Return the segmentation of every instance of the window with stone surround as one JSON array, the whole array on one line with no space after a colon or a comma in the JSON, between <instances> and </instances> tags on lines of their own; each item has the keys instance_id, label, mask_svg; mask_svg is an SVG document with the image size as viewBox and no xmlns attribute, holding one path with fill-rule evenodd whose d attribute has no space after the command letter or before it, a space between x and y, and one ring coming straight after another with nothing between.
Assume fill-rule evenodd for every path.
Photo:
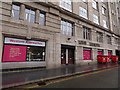
<instances>
[{"instance_id":1,"label":"window with stone surround","mask_svg":"<svg viewBox=\"0 0 120 90\"><path fill-rule=\"evenodd\" d=\"M99 25L99 19L97 15L93 14L93 22Z\"/></svg>"},{"instance_id":2,"label":"window with stone surround","mask_svg":"<svg viewBox=\"0 0 120 90\"><path fill-rule=\"evenodd\" d=\"M87 19L88 19L88 13L86 9L80 6L79 9L79 15L84 18Z\"/></svg>"},{"instance_id":3,"label":"window with stone surround","mask_svg":"<svg viewBox=\"0 0 120 90\"><path fill-rule=\"evenodd\" d=\"M12 4L12 5L11 17L18 19L19 19L20 8L21 7L15 4Z\"/></svg>"},{"instance_id":4,"label":"window with stone surround","mask_svg":"<svg viewBox=\"0 0 120 90\"><path fill-rule=\"evenodd\" d=\"M34 23L35 21L35 11L27 8L25 8L25 13L24 20L30 22Z\"/></svg>"},{"instance_id":5,"label":"window with stone surround","mask_svg":"<svg viewBox=\"0 0 120 90\"><path fill-rule=\"evenodd\" d=\"M83 39L91 40L91 29L86 27L83 27Z\"/></svg>"},{"instance_id":6,"label":"window with stone surround","mask_svg":"<svg viewBox=\"0 0 120 90\"><path fill-rule=\"evenodd\" d=\"M72 1L70 0L60 0L60 7L61 7L71 12L72 12Z\"/></svg>"},{"instance_id":7,"label":"window with stone surround","mask_svg":"<svg viewBox=\"0 0 120 90\"><path fill-rule=\"evenodd\" d=\"M110 35L106 35L107 43L107 44L111 44L111 36Z\"/></svg>"},{"instance_id":8,"label":"window with stone surround","mask_svg":"<svg viewBox=\"0 0 120 90\"><path fill-rule=\"evenodd\" d=\"M44 13L40 13L39 20L39 24L44 26L45 24L45 14Z\"/></svg>"},{"instance_id":9,"label":"window with stone surround","mask_svg":"<svg viewBox=\"0 0 120 90\"><path fill-rule=\"evenodd\" d=\"M97 10L98 10L98 2L97 2L94 0L92 0L92 7Z\"/></svg>"},{"instance_id":10,"label":"window with stone surround","mask_svg":"<svg viewBox=\"0 0 120 90\"><path fill-rule=\"evenodd\" d=\"M72 36L73 36L73 23L70 22L62 19L61 22L61 33L65 35Z\"/></svg>"},{"instance_id":11,"label":"window with stone surround","mask_svg":"<svg viewBox=\"0 0 120 90\"><path fill-rule=\"evenodd\" d=\"M97 42L101 42L102 44L103 40L103 34L100 32L96 32L97 40Z\"/></svg>"}]
</instances>

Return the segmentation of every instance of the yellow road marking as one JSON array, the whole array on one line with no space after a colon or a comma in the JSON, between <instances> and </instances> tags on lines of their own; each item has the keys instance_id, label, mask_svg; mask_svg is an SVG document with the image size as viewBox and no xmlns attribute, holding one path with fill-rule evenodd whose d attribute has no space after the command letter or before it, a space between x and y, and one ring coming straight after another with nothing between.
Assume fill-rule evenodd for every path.
<instances>
[{"instance_id":1,"label":"yellow road marking","mask_svg":"<svg viewBox=\"0 0 120 90\"><path fill-rule=\"evenodd\" d=\"M81 75L79 75L71 77L65 78L66 79L61 79L56 81L52 81L48 83L45 85L44 86L48 86L48 85L60 82L72 79L78 78L84 76L88 76L89 75L98 73L110 70L117 68L119 67L115 67L113 68L107 69L99 71L89 73ZM33 88L37 88L42 87L42 86L36 85L32 87L27 87L28 89Z\"/></svg>"}]
</instances>

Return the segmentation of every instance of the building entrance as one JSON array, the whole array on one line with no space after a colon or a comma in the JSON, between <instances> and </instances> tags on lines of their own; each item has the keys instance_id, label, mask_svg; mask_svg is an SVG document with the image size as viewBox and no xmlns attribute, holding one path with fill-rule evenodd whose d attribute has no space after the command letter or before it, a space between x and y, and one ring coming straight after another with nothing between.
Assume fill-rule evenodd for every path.
<instances>
[{"instance_id":1,"label":"building entrance","mask_svg":"<svg viewBox=\"0 0 120 90\"><path fill-rule=\"evenodd\" d=\"M70 64L74 64L74 49L73 48L69 48L65 47L67 48L63 47L61 49L61 64L67 64L65 65Z\"/></svg>"}]
</instances>

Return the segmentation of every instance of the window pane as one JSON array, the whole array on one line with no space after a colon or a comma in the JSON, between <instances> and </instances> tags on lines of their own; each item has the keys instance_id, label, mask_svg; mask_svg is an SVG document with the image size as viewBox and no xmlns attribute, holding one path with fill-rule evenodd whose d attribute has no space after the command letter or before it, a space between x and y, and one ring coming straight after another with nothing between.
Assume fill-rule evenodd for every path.
<instances>
[{"instance_id":1,"label":"window pane","mask_svg":"<svg viewBox=\"0 0 120 90\"><path fill-rule=\"evenodd\" d=\"M20 7L16 5L12 5L11 17L18 19L19 19L19 15Z\"/></svg>"},{"instance_id":2,"label":"window pane","mask_svg":"<svg viewBox=\"0 0 120 90\"><path fill-rule=\"evenodd\" d=\"M45 61L45 48L41 47L27 47L27 54L26 61Z\"/></svg>"},{"instance_id":3,"label":"window pane","mask_svg":"<svg viewBox=\"0 0 120 90\"><path fill-rule=\"evenodd\" d=\"M17 10L19 11L20 9L20 7L16 5L12 5L12 9Z\"/></svg>"},{"instance_id":4,"label":"window pane","mask_svg":"<svg viewBox=\"0 0 120 90\"><path fill-rule=\"evenodd\" d=\"M35 17L36 16L32 15L30 17L30 22L34 23L35 21Z\"/></svg>"},{"instance_id":5,"label":"window pane","mask_svg":"<svg viewBox=\"0 0 120 90\"><path fill-rule=\"evenodd\" d=\"M44 25L45 23L45 15L41 13L40 15L39 24Z\"/></svg>"}]
</instances>

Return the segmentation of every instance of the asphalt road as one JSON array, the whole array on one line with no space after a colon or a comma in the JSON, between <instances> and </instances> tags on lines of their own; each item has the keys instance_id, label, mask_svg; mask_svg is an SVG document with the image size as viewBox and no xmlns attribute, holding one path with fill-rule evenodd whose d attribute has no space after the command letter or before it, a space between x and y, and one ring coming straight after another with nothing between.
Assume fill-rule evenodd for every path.
<instances>
[{"instance_id":1,"label":"asphalt road","mask_svg":"<svg viewBox=\"0 0 120 90\"><path fill-rule=\"evenodd\" d=\"M64 79L55 81L53 82L49 82L47 85L43 86L38 86L31 88L31 89L35 88L33 89L38 88L118 88L118 68L114 68L110 69L106 69L101 71L94 72L87 74L76 76L72 77L68 79Z\"/></svg>"}]
</instances>

